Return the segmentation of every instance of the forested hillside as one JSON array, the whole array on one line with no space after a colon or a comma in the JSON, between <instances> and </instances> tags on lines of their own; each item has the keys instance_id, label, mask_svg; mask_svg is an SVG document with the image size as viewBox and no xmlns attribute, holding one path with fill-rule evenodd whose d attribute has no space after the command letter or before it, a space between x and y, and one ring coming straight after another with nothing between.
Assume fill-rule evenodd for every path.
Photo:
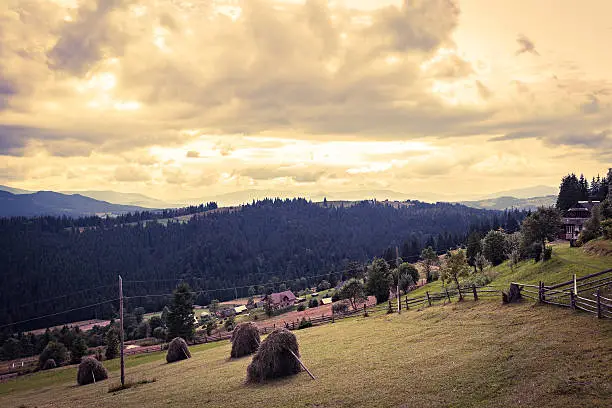
<instances>
[{"instance_id":1,"label":"forested hillside","mask_svg":"<svg viewBox=\"0 0 612 408\"><path fill-rule=\"evenodd\" d=\"M298 290L324 279L336 282L351 261L363 262L382 255L388 247L398 245L403 259L415 261L424 245L433 245L439 252L461 244L472 229L485 231L502 226L510 231L517 230L524 213L477 210L460 205L412 202L398 208L382 203L362 202L350 207L327 207L297 199L293 200L265 200L244 206L241 211L212 213L194 217L187 223L115 225L89 218L80 220L53 217L0 219L0 325L60 312L55 316L22 324L19 328L46 327L60 322L112 316L117 301L67 313L63 311L117 298L117 275L123 275L125 296L129 297L128 308L143 306L149 310L159 310L166 301L162 295L171 292L179 280L185 280L196 290L201 291L196 302L205 304L213 298L223 300L246 295L250 286L265 285L256 290L276 290L282 285ZM91 227L83 229L75 228L81 222Z\"/></svg>"}]
</instances>

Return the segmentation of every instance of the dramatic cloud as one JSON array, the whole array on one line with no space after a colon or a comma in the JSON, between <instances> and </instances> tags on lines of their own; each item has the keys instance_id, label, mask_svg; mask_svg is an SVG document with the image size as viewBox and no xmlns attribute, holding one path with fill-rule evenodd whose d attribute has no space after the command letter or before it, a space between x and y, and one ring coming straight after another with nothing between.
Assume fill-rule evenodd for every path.
<instances>
[{"instance_id":1,"label":"dramatic cloud","mask_svg":"<svg viewBox=\"0 0 612 408\"><path fill-rule=\"evenodd\" d=\"M346 6L332 6L323 0L292 2L257 0L241 1L242 7L220 0L171 1L167 0L11 0L0 13L0 154L5 162L0 178L36 188L35 183L63 186L65 190L103 184L110 189L123 185L150 194L192 197L201 185L217 193L252 188L361 188L428 189L410 178L433 178L443 180L497 177L519 164L539 175L538 167L517 159L532 142L555 151L528 157L541 165L571 150L600 167L611 155L612 86L608 74L594 73L606 57L602 51L594 69L548 52L555 40L563 50L564 43L534 28L528 32L545 52L538 58L525 58L525 54L539 55L534 42L522 35L517 38L520 9L503 32L489 26L467 39L461 35L469 19L487 24L487 15L462 15L463 0L398 1L393 6L382 6L375 0L346 1ZM548 163L541 183L557 178L555 165ZM499 158L500 149L516 148L516 154Z\"/></svg>"}]
</instances>

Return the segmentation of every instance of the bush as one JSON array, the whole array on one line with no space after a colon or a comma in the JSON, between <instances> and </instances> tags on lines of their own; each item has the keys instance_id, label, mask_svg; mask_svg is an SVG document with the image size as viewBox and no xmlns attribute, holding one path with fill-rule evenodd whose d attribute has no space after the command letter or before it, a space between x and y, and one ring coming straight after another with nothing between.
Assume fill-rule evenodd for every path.
<instances>
[{"instance_id":1,"label":"bush","mask_svg":"<svg viewBox=\"0 0 612 408\"><path fill-rule=\"evenodd\" d=\"M116 358L119 354L120 340L117 331L113 326L108 331L106 337L106 347L105 356L107 360Z\"/></svg>"},{"instance_id":2,"label":"bush","mask_svg":"<svg viewBox=\"0 0 612 408\"><path fill-rule=\"evenodd\" d=\"M152 335L157 339L161 340L165 340L167 335L167 332L165 328L163 327L156 327L153 331Z\"/></svg>"},{"instance_id":3,"label":"bush","mask_svg":"<svg viewBox=\"0 0 612 408\"><path fill-rule=\"evenodd\" d=\"M334 293L332 295L332 302L339 302L337 301L341 300L340 295L338 291L334 291Z\"/></svg>"},{"instance_id":4,"label":"bush","mask_svg":"<svg viewBox=\"0 0 612 408\"><path fill-rule=\"evenodd\" d=\"M54 359L50 358L48 359L47 359L42 367L42 370L46 370L53 369L57 367L57 365Z\"/></svg>"},{"instance_id":5,"label":"bush","mask_svg":"<svg viewBox=\"0 0 612 408\"><path fill-rule=\"evenodd\" d=\"M48 359L53 359L57 366L62 365L66 361L67 355L67 350L64 344L52 341L48 343L39 357L39 366L43 367Z\"/></svg>"},{"instance_id":6,"label":"bush","mask_svg":"<svg viewBox=\"0 0 612 408\"><path fill-rule=\"evenodd\" d=\"M553 248L550 246L546 246L543 252L543 261L547 261L551 259L552 257Z\"/></svg>"},{"instance_id":7,"label":"bush","mask_svg":"<svg viewBox=\"0 0 612 408\"><path fill-rule=\"evenodd\" d=\"M76 364L80 362L82 358L87 352L87 345L85 339L80 336L76 336L70 345L71 363Z\"/></svg>"},{"instance_id":8,"label":"bush","mask_svg":"<svg viewBox=\"0 0 612 408\"><path fill-rule=\"evenodd\" d=\"M336 302L338 303L333 303L332 307L332 311L337 314L342 314L347 312L349 308L349 305L345 302Z\"/></svg>"},{"instance_id":9,"label":"bush","mask_svg":"<svg viewBox=\"0 0 612 408\"><path fill-rule=\"evenodd\" d=\"M312 327L312 322L309 320L307 320L303 317L300 322L298 328L299 329L303 329L307 328Z\"/></svg>"},{"instance_id":10,"label":"bush","mask_svg":"<svg viewBox=\"0 0 612 408\"><path fill-rule=\"evenodd\" d=\"M231 340L232 344L231 355L232 358L237 358L252 354L257 351L258 348L261 341L260 338L259 330L255 324L249 322L243 323L237 325L233 332Z\"/></svg>"},{"instance_id":11,"label":"bush","mask_svg":"<svg viewBox=\"0 0 612 408\"><path fill-rule=\"evenodd\" d=\"M229 316L225 322L224 325L224 327L228 332L234 330L234 329L236 325L234 316Z\"/></svg>"},{"instance_id":12,"label":"bush","mask_svg":"<svg viewBox=\"0 0 612 408\"><path fill-rule=\"evenodd\" d=\"M604 238L611 240L612 240L612 219L607 219L601 223L602 228L603 232Z\"/></svg>"},{"instance_id":13,"label":"bush","mask_svg":"<svg viewBox=\"0 0 612 408\"><path fill-rule=\"evenodd\" d=\"M299 349L296 337L293 333L285 329L277 329L272 332L261 344L256 354L247 369L247 382L254 383L260 383L267 380L297 374L301 371L301 367L299 363L292 353L299 357Z\"/></svg>"},{"instance_id":14,"label":"bush","mask_svg":"<svg viewBox=\"0 0 612 408\"><path fill-rule=\"evenodd\" d=\"M304 311L306 308L305 304L303 303L299 304L297 307L297 311Z\"/></svg>"},{"instance_id":15,"label":"bush","mask_svg":"<svg viewBox=\"0 0 612 408\"><path fill-rule=\"evenodd\" d=\"M162 319L158 316L154 316L150 318L149 323L150 329L152 333L154 332L156 328L165 326L164 325Z\"/></svg>"},{"instance_id":16,"label":"bush","mask_svg":"<svg viewBox=\"0 0 612 408\"><path fill-rule=\"evenodd\" d=\"M108 378L108 373L106 369L101 362L91 357L87 357L82 360L78 367L77 376L77 383L80 385L84 385L104 380Z\"/></svg>"},{"instance_id":17,"label":"bush","mask_svg":"<svg viewBox=\"0 0 612 408\"><path fill-rule=\"evenodd\" d=\"M311 298L311 300L309 302L309 308L315 308L319 306L319 303L317 299L315 298Z\"/></svg>"},{"instance_id":18,"label":"bush","mask_svg":"<svg viewBox=\"0 0 612 408\"><path fill-rule=\"evenodd\" d=\"M170 363L186 359L191 358L191 354L185 340L179 337L175 337L169 344L166 359L167 362Z\"/></svg>"},{"instance_id":19,"label":"bush","mask_svg":"<svg viewBox=\"0 0 612 408\"><path fill-rule=\"evenodd\" d=\"M327 280L322 280L317 286L317 291L321 292L322 291L326 291L324 290L330 289L331 285L330 284Z\"/></svg>"}]
</instances>

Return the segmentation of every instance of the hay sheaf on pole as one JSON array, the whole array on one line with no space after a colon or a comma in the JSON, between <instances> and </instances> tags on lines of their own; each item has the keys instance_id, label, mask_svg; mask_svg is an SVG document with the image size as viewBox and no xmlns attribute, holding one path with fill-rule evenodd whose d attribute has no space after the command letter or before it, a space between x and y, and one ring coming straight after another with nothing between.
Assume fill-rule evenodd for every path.
<instances>
[{"instance_id":1,"label":"hay sheaf on pole","mask_svg":"<svg viewBox=\"0 0 612 408\"><path fill-rule=\"evenodd\" d=\"M238 325L233 331L231 340L232 344L231 354L231 358L239 358L256 352L260 343L260 337L259 330L256 325L250 322L246 322Z\"/></svg>"},{"instance_id":2,"label":"hay sheaf on pole","mask_svg":"<svg viewBox=\"0 0 612 408\"><path fill-rule=\"evenodd\" d=\"M169 344L166 359L167 363L170 363L191 358L191 354L189 350L188 346L185 340L179 337L175 337Z\"/></svg>"},{"instance_id":3,"label":"hay sheaf on pole","mask_svg":"<svg viewBox=\"0 0 612 408\"><path fill-rule=\"evenodd\" d=\"M276 329L261 343L257 352L247 370L247 383L260 383L270 379L278 378L298 374L301 370L301 366L298 359L300 355L296 335L285 329Z\"/></svg>"},{"instance_id":4,"label":"hay sheaf on pole","mask_svg":"<svg viewBox=\"0 0 612 408\"><path fill-rule=\"evenodd\" d=\"M80 385L84 385L94 383L108 378L108 373L106 369L101 362L91 357L85 357L81 362L78 367L77 376L77 383Z\"/></svg>"}]
</instances>

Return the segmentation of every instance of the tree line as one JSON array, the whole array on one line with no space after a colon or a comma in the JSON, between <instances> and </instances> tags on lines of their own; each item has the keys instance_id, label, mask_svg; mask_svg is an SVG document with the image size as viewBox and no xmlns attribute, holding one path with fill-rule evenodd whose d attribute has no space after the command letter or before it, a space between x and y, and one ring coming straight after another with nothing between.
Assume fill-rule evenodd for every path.
<instances>
[{"instance_id":1,"label":"tree line","mask_svg":"<svg viewBox=\"0 0 612 408\"><path fill-rule=\"evenodd\" d=\"M522 221L524 213L513 211L504 212L479 210L455 204L410 202L398 208L381 203L367 201L348 207L325 207L300 199L287 200L267 199L244 206L241 211L212 213L195 216L188 222L117 224L102 228L91 228L78 232L66 226L66 218L48 217L0 219L0 325L55 313L59 315L10 327L13 331L52 326L66 322L97 318L109 318L117 314L115 302L62 314L65 310L117 298L117 275L123 276L127 308L143 307L148 311L159 311L170 297L158 296L171 292L178 281L188 282L197 294L195 302L206 305L213 299L226 300L247 295L249 287L258 286L275 291L282 286L298 291L324 280L333 283L341 279L344 271L353 267L351 262L362 263L397 245L406 259L418 256L424 247L429 246L440 252L462 244L470 231L501 227L513 229Z\"/></svg>"}]
</instances>

